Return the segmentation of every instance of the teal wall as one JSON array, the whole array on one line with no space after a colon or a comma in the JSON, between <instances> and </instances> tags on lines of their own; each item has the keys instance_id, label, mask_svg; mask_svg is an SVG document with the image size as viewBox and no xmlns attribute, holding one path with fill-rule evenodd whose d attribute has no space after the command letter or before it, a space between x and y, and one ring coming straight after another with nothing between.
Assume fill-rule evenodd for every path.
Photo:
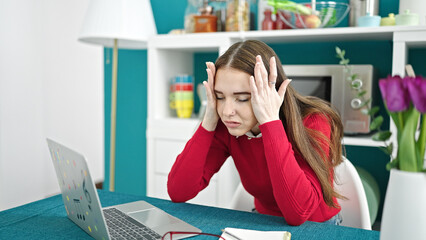
<instances>
[{"instance_id":1,"label":"teal wall","mask_svg":"<svg viewBox=\"0 0 426 240\"><path fill-rule=\"evenodd\" d=\"M116 191L121 192L140 195L146 195L146 128L147 106L147 50L119 50L117 117L116 181ZM386 77L391 71L392 45L390 41L367 41L363 42L344 42L275 44L271 45L285 64L338 64L334 51L335 46L345 49L353 64L373 64L377 73L376 84L379 77ZM368 170L376 179L381 190L382 205L389 175L385 168L388 157L376 148L346 146L347 156L354 164ZM181 0L167 1L168 6L164 8L164 1L156 0L151 0L151 2L158 33L163 35L171 30L183 28L183 21L187 0ZM112 57L111 49L105 48L105 168L105 188L108 189L109 173L110 97L111 85L111 64L106 61ZM215 61L217 54L207 53L196 53L194 57L194 75L197 82L201 82L205 77L205 61ZM423 59L426 53L426 49L410 50L409 62L413 64L416 73L426 75L426 67ZM399 0L380 1L380 15L385 17L389 13L398 13ZM382 106L381 99L375 99L376 103ZM375 92L379 97L377 88Z\"/></svg>"},{"instance_id":2,"label":"teal wall","mask_svg":"<svg viewBox=\"0 0 426 240\"><path fill-rule=\"evenodd\" d=\"M116 148L116 191L142 195L146 193L146 140L147 94L147 50L119 50L117 86ZM106 63L104 68L105 84L105 183L104 188L108 189L109 185L110 133L110 119L111 95L112 49L104 49L104 62Z\"/></svg>"}]
</instances>

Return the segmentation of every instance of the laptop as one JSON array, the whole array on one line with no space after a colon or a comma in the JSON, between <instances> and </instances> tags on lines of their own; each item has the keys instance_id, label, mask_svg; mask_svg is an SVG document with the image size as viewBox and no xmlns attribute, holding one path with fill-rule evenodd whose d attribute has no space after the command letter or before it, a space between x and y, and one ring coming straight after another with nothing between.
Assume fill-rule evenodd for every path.
<instances>
[{"instance_id":1,"label":"laptop","mask_svg":"<svg viewBox=\"0 0 426 240\"><path fill-rule=\"evenodd\" d=\"M91 236L96 239L161 239L162 236L169 231L179 231L200 233L201 230L169 214L145 201L137 201L129 203L102 208L84 156L50 139L47 139L49 149L56 173L66 211L69 219L71 220ZM194 236L194 234L179 235L180 238L184 238Z\"/></svg>"}]
</instances>

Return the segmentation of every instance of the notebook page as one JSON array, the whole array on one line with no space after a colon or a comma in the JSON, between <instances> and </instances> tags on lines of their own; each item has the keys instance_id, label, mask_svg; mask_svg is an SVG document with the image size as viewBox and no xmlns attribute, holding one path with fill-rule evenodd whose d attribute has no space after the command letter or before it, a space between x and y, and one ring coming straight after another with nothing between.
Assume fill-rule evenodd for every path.
<instances>
[{"instance_id":1,"label":"notebook page","mask_svg":"<svg viewBox=\"0 0 426 240\"><path fill-rule=\"evenodd\" d=\"M286 231L261 231L245 229L233 228L225 228L225 229L221 236L227 240L290 240L291 238L291 233Z\"/></svg>"}]
</instances>

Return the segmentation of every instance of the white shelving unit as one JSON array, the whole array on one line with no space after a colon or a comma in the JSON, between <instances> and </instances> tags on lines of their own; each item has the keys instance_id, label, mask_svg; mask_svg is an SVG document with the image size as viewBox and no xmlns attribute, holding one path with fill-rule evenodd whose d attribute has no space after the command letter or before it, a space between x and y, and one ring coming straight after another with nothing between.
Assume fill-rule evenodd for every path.
<instances>
[{"instance_id":1,"label":"white shelving unit","mask_svg":"<svg viewBox=\"0 0 426 240\"><path fill-rule=\"evenodd\" d=\"M388 40L393 42L393 59L392 74L403 74L409 47L426 46L426 26L395 26L390 27L358 28L360 27L313 29L235 32L202 33L179 35L158 35L150 39L148 45L148 110L147 133L147 192L148 196L168 199L167 188L167 175L176 157L182 150L186 142L192 135L200 123L199 119L178 119L168 106L169 80L173 76L184 73L193 75L193 54L199 52L215 52L222 55L233 43L244 40L255 39L270 43L337 41L343 41ZM208 188L190 202L222 207L226 207L239 180L231 161L227 161L223 168L212 180ZM365 137L345 137L343 141L344 145L367 146L381 146L382 144ZM391 131L396 130L391 125Z\"/></svg>"}]
</instances>

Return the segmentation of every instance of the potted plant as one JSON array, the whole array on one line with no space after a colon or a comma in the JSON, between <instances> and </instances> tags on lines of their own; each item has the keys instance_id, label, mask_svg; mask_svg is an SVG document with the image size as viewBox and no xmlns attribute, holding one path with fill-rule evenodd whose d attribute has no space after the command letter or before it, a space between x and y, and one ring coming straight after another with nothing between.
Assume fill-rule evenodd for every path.
<instances>
[{"instance_id":1,"label":"potted plant","mask_svg":"<svg viewBox=\"0 0 426 240\"><path fill-rule=\"evenodd\" d=\"M379 80L379 86L386 109L396 127L396 136L392 137L392 133L388 131L381 131L380 126L383 121L381 116L375 118L375 114L379 111L378 107L369 108L367 104L361 111L372 116L371 130L378 130L373 136L373 140L385 142L384 151L390 155L391 159L386 168L391 171L384 204L381 228L381 239L426 239L426 193L425 147L426 143L426 78L415 75L411 68L407 68L408 76L402 77L398 75L390 76ZM350 73L349 60L345 58L345 51L336 48L337 57L341 59L340 63L348 68L349 75L348 80L356 78L356 74Z\"/></svg>"}]
</instances>

